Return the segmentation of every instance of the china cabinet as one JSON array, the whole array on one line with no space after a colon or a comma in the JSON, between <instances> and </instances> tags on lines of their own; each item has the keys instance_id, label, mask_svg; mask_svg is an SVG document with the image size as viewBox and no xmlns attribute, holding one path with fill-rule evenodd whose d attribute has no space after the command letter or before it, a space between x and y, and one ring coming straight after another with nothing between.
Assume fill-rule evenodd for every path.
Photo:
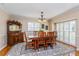
<instances>
[{"instance_id":1,"label":"china cabinet","mask_svg":"<svg viewBox=\"0 0 79 59\"><path fill-rule=\"evenodd\" d=\"M21 32L22 26L22 24L20 22L12 20L8 21L7 22L7 44L9 45L13 45L17 43L23 42L23 33Z\"/></svg>"}]
</instances>

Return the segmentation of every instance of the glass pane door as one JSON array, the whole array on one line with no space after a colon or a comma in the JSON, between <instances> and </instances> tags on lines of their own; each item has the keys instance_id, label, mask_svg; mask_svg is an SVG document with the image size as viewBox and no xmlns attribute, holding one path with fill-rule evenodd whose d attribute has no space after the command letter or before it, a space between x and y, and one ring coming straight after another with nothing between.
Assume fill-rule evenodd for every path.
<instances>
[{"instance_id":1,"label":"glass pane door","mask_svg":"<svg viewBox=\"0 0 79 59\"><path fill-rule=\"evenodd\" d=\"M70 44L74 45L75 47L76 37L76 21L70 21Z\"/></svg>"},{"instance_id":2,"label":"glass pane door","mask_svg":"<svg viewBox=\"0 0 79 59\"><path fill-rule=\"evenodd\" d=\"M69 22L64 22L64 41L65 43L69 43L69 30L70 30L69 26Z\"/></svg>"},{"instance_id":3,"label":"glass pane door","mask_svg":"<svg viewBox=\"0 0 79 59\"><path fill-rule=\"evenodd\" d=\"M63 35L64 31L63 33L63 23L60 23L60 41L63 41L63 37L64 39Z\"/></svg>"},{"instance_id":4,"label":"glass pane door","mask_svg":"<svg viewBox=\"0 0 79 59\"><path fill-rule=\"evenodd\" d=\"M75 44L76 40L76 22L77 21L74 20L70 21L59 23L56 24L57 35L57 39L65 43L70 44L75 46L76 42Z\"/></svg>"},{"instance_id":5,"label":"glass pane door","mask_svg":"<svg viewBox=\"0 0 79 59\"><path fill-rule=\"evenodd\" d=\"M56 24L56 28L57 34L57 40L60 40L60 36L59 33L60 35L60 30L59 29L61 28L59 28L60 24L58 24L60 23Z\"/></svg>"}]
</instances>

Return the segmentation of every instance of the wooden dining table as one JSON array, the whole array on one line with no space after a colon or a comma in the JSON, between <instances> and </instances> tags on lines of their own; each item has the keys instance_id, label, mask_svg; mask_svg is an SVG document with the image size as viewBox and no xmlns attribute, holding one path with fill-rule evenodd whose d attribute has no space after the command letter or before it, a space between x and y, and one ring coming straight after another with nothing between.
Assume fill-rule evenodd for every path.
<instances>
[{"instance_id":1,"label":"wooden dining table","mask_svg":"<svg viewBox=\"0 0 79 59\"><path fill-rule=\"evenodd\" d=\"M44 41L45 45L45 48L49 47L48 46L47 42L50 37L48 36L43 37L33 36L28 36L29 41L33 42L34 40L34 49L36 49L34 50L39 49L39 43L38 45L39 41L39 38L41 40L42 38L45 42ZM51 38L53 38L52 36ZM41 43L40 42L40 44L41 44Z\"/></svg>"}]
</instances>

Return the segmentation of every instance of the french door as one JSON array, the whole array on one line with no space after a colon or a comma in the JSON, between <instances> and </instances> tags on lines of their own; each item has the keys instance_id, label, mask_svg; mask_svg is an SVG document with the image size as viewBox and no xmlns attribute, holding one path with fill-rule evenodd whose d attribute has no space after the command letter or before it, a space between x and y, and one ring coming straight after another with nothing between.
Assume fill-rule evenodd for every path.
<instances>
[{"instance_id":1,"label":"french door","mask_svg":"<svg viewBox=\"0 0 79 59\"><path fill-rule=\"evenodd\" d=\"M68 44L74 45L75 47L76 42L75 44L76 40L76 20L72 20L72 21L63 22L59 23L56 23L57 36L57 40L64 42Z\"/></svg>"}]
</instances>

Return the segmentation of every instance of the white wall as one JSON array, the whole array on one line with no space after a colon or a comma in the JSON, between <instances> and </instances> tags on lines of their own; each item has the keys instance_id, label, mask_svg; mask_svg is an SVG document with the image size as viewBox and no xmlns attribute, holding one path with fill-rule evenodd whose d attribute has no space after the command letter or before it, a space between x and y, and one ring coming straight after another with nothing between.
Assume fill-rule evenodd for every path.
<instances>
[{"instance_id":1,"label":"white wall","mask_svg":"<svg viewBox=\"0 0 79 59\"><path fill-rule=\"evenodd\" d=\"M0 9L0 50L2 50L7 44L7 27L6 23L9 18L8 14L4 11Z\"/></svg>"},{"instance_id":2,"label":"white wall","mask_svg":"<svg viewBox=\"0 0 79 59\"><path fill-rule=\"evenodd\" d=\"M44 22L39 22L37 18L27 17L16 15L11 15L10 18L12 20L16 20L22 23L22 30L23 32L27 32L28 28L27 30L28 26L27 28L28 25L28 22L35 22L42 23ZM49 24L47 20L46 22L43 23L47 25L49 26Z\"/></svg>"}]
</instances>

